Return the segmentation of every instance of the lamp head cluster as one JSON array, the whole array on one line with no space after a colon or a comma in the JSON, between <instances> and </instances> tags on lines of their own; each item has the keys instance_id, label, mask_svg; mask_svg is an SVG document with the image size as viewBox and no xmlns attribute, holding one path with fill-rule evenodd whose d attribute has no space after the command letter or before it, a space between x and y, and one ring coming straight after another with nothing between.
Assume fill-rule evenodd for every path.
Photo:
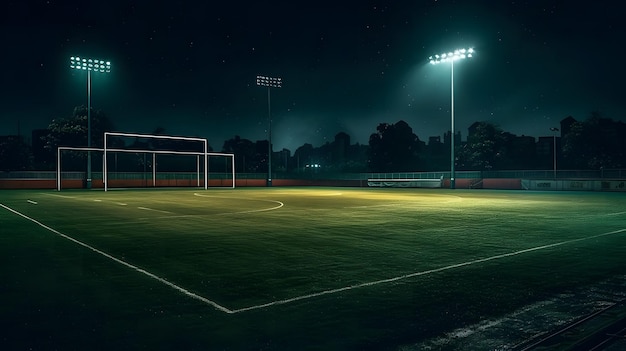
<instances>
[{"instance_id":1,"label":"lamp head cluster","mask_svg":"<svg viewBox=\"0 0 626 351\"><path fill-rule=\"evenodd\" d=\"M76 57L71 56L70 59L70 68L75 69L92 71L104 73L109 73L111 69L111 65L110 61L106 61L95 59Z\"/></svg>"},{"instance_id":2,"label":"lamp head cluster","mask_svg":"<svg viewBox=\"0 0 626 351\"><path fill-rule=\"evenodd\" d=\"M454 61L467 58L471 58L473 56L474 50L472 47L467 49L458 49L453 52L443 53L438 55L434 55L429 57L429 61L431 64L435 64Z\"/></svg>"},{"instance_id":3,"label":"lamp head cluster","mask_svg":"<svg viewBox=\"0 0 626 351\"><path fill-rule=\"evenodd\" d=\"M281 88L282 86L282 78L277 77L257 76L256 79L256 84L259 86L263 86L277 88Z\"/></svg>"}]
</instances>

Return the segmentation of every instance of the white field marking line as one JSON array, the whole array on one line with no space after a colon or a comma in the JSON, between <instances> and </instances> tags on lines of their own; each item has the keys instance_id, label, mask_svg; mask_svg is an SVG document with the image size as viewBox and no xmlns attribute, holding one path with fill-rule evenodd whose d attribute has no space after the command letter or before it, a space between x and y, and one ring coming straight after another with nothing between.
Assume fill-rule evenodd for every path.
<instances>
[{"instance_id":1,"label":"white field marking line","mask_svg":"<svg viewBox=\"0 0 626 351\"><path fill-rule=\"evenodd\" d=\"M57 194L43 193L41 193L48 196L52 196L64 198L74 199L77 197L71 196L61 195Z\"/></svg>"},{"instance_id":2,"label":"white field marking line","mask_svg":"<svg viewBox=\"0 0 626 351\"><path fill-rule=\"evenodd\" d=\"M365 287L393 282L419 276L422 276L481 263L500 259L546 249L573 243L616 234L626 232L626 228L617 230L587 237L564 241L521 250L513 252L465 262L424 271L407 274L395 277L343 287L295 297L271 302L263 304L232 310L232 313L237 313L280 305L321 296L326 295L333 294L349 290Z\"/></svg>"},{"instance_id":3,"label":"white field marking line","mask_svg":"<svg viewBox=\"0 0 626 351\"><path fill-rule=\"evenodd\" d=\"M72 196L67 196L55 194L43 193L42 194L50 196L54 196L63 198L80 200L89 201L89 199L87 198L80 198ZM94 199L90 201L97 202L107 202L101 199Z\"/></svg>"},{"instance_id":4,"label":"white field marking line","mask_svg":"<svg viewBox=\"0 0 626 351\"><path fill-rule=\"evenodd\" d=\"M236 214L249 213L262 212L275 210L280 208L284 206L284 203L277 201L271 200L267 200L265 201L277 203L279 205L269 208L253 210L239 211L235 212L219 213L215 215L229 215Z\"/></svg>"},{"instance_id":5,"label":"white field marking line","mask_svg":"<svg viewBox=\"0 0 626 351\"><path fill-rule=\"evenodd\" d=\"M232 212L231 212L216 214L219 215L223 215L238 214L247 213L262 212L275 210L280 208L284 206L284 205L285 204L280 201L275 200L257 199L244 199L247 200L252 200L256 201L269 202L278 204L279 205L273 207L261 209ZM208 196L197 193L194 193L194 196L203 197L208 197L210 198L215 196ZM231 197L227 197L227 198L232 199Z\"/></svg>"},{"instance_id":6,"label":"white field marking line","mask_svg":"<svg viewBox=\"0 0 626 351\"><path fill-rule=\"evenodd\" d=\"M27 200L27 202L32 204L36 205L39 204L35 201L31 200Z\"/></svg>"},{"instance_id":7,"label":"white field marking line","mask_svg":"<svg viewBox=\"0 0 626 351\"><path fill-rule=\"evenodd\" d=\"M138 209L157 212L171 214L174 213L169 211L160 210L144 207L137 207Z\"/></svg>"},{"instance_id":8,"label":"white field marking line","mask_svg":"<svg viewBox=\"0 0 626 351\"><path fill-rule=\"evenodd\" d=\"M220 311L230 314L234 312L233 311L215 302L204 297L191 292L190 291L154 274L107 253L71 237L56 230L28 216L0 203L0 207L4 208L9 211L38 225L43 228L58 235L63 238L73 242L90 250L114 261L122 265L132 269L149 277L182 293L187 296L200 301L213 307Z\"/></svg>"},{"instance_id":9,"label":"white field marking line","mask_svg":"<svg viewBox=\"0 0 626 351\"><path fill-rule=\"evenodd\" d=\"M504 258L519 255L530 252L542 250L568 244L616 234L626 232L626 228L582 238L574 239L517 251L469 261L424 271L411 273L391 278L357 284L340 288L326 290L319 292L271 302L232 310L220 305L213 301L189 291L156 275L90 246L53 229L23 214L0 203L0 206L62 237L85 247L114 261L148 276L166 285L171 287L188 296L212 306L218 310L229 314L233 314L280 305L321 296L333 294L354 289L398 281L414 277L427 275L453 269Z\"/></svg>"},{"instance_id":10,"label":"white field marking line","mask_svg":"<svg viewBox=\"0 0 626 351\"><path fill-rule=\"evenodd\" d=\"M217 216L223 216L240 214L247 213L253 213L269 211L278 209L284 206L283 202L271 200L261 200L266 201L278 203L278 206L263 209L251 210L232 212L227 212L212 214L199 214L179 215L165 216L146 218L138 218L138 221L142 222L148 220L165 220L169 219L192 218L206 217ZM129 223L128 221L124 223Z\"/></svg>"},{"instance_id":11,"label":"white field marking line","mask_svg":"<svg viewBox=\"0 0 626 351\"><path fill-rule=\"evenodd\" d=\"M42 194L50 196L54 196L63 198L74 199L79 199L76 197L72 196L68 196L56 194L42 193ZM126 203L116 202L112 202L118 205L124 206L128 205ZM107 202L100 199L95 199L92 201L97 202ZM86 200L88 200L87 198Z\"/></svg>"}]
</instances>

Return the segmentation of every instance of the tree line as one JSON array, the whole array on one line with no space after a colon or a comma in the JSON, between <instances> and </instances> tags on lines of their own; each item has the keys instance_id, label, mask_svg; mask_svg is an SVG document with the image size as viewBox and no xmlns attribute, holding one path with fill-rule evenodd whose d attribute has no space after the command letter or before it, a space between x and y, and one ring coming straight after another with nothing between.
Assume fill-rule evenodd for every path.
<instances>
[{"instance_id":1,"label":"tree line","mask_svg":"<svg viewBox=\"0 0 626 351\"><path fill-rule=\"evenodd\" d=\"M477 122L471 125L466 141L461 141L460 134L455 137L455 169L460 170L475 170L552 169L552 154L556 151L561 169L611 169L626 168L626 124L605 117L594 111L587 119L579 122L569 116L561 122L560 137L554 136L554 144L545 138L538 140L529 136L516 136L489 122ZM450 133L445 134L442 142L441 137L431 137L428 143L422 141L405 120L394 123L380 123L369 137L368 145L352 144L349 135L343 132L337 133L334 140L316 147L306 142L292 153L290 149L275 150L272 155L272 172L400 172L441 171L450 169ZM83 105L75 108L70 117L53 119L46 130L33 135L32 146L19 136L0 137L0 171L35 170L53 170L56 166L56 151L59 146L87 147L87 110ZM266 173L268 165L268 140L251 141L237 135L223 143L220 152L235 154L236 172L241 173ZM183 141L156 139L136 139L130 143L112 137L110 146L154 150L183 150L200 152L197 142L194 146ZM102 111L91 110L92 147L103 147L103 133L116 128ZM151 159L138 153L115 157L115 167L128 171L145 171L151 167ZM185 166L178 164L177 157L160 158L160 170L187 171L194 167L188 162ZM77 170L84 168L85 153L70 153L63 156L64 165ZM152 134L166 134L164 128L156 128Z\"/></svg>"}]
</instances>

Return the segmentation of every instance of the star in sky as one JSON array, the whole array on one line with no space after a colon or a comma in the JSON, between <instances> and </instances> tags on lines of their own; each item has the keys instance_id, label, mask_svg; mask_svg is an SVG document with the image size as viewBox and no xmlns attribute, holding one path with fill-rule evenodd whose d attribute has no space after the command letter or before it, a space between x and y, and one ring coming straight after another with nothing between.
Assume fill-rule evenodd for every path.
<instances>
[{"instance_id":1,"label":"star in sky","mask_svg":"<svg viewBox=\"0 0 626 351\"><path fill-rule=\"evenodd\" d=\"M455 104L457 129L465 133L469 125L477 121L489 121L514 134L540 136L568 114L582 121L596 109L609 118L623 120L626 116L619 91L626 74L613 57L586 53L613 52L625 33L623 22L611 3L582 4L558 1L497 2L489 1L462 2L450 0L410 2L381 1L333 2L324 0L313 3L274 1L259 3L150 3L134 1L109 1L105 7L99 3L31 2L8 1L3 6L8 17L1 23L5 46L19 55L3 55L3 67L21 67L0 71L2 82L9 82L0 122L0 134L14 132L18 121L22 129L45 128L52 118L69 116L74 106L86 104L85 77L68 69L67 58L73 54L110 58L113 68L110 75L94 77L92 96L93 107L103 109L121 131L149 132L160 126L172 134L207 137L218 150L224 140L236 135L253 140L266 139L267 99L265 92L254 85L256 75L282 76L285 85L271 97L275 147L294 149L305 142L319 145L343 130L351 136L353 142L366 143L378 124L405 120L423 141L450 130L450 69L429 66L426 59L435 52L473 45L478 55L455 68Z\"/></svg>"}]
</instances>

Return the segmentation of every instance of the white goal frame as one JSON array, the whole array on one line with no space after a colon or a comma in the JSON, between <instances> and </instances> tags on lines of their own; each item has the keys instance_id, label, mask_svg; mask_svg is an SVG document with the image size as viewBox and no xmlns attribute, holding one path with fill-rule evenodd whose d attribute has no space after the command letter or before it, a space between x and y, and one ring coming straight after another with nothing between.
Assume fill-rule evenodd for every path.
<instances>
[{"instance_id":1,"label":"white goal frame","mask_svg":"<svg viewBox=\"0 0 626 351\"><path fill-rule=\"evenodd\" d=\"M209 156L223 156L231 158L232 188L235 188L235 182L236 178L235 171L235 158L233 153L220 153L208 152L208 143L207 139L196 138L175 136L155 135L130 133L111 132L104 132L104 148L82 147L57 147L57 190L61 191L61 152L64 150L89 151L103 151L103 171L102 169L104 191L108 191L108 180L107 157L107 152L142 153L149 153L153 154L153 160L156 154L168 154L189 155L204 156L204 190L208 189L208 170ZM184 140L191 141L199 141L204 143L204 152L191 152L168 150L149 150L131 149L107 148L107 135L131 137L136 137L162 139ZM155 170L153 166L153 183L155 183ZM198 174L199 172L199 163L198 165Z\"/></svg>"},{"instance_id":2,"label":"white goal frame","mask_svg":"<svg viewBox=\"0 0 626 351\"><path fill-rule=\"evenodd\" d=\"M104 132L104 144L103 167L103 178L104 192L108 191L107 160L107 151L113 151L107 149L108 136L138 137L143 138L164 139L175 140L198 141L203 143L204 149L204 186L205 190L208 189L208 159L207 155L208 149L208 143L207 139L189 137L171 136L162 135L140 134L134 133L112 132Z\"/></svg>"},{"instance_id":3,"label":"white goal frame","mask_svg":"<svg viewBox=\"0 0 626 351\"><path fill-rule=\"evenodd\" d=\"M234 154L218 153L208 153L208 140L202 138L175 136L131 133L117 132L104 132L103 176L104 192L108 191L107 151L120 152L146 152L155 154L159 153L170 154L204 155L204 190L208 189L208 170L209 156L227 156L232 158L232 188L235 188L235 169ZM138 137L143 138L164 139L175 140L198 141L203 143L204 147L204 153L192 152L168 151L145 151L125 149L108 149L107 144L108 136Z\"/></svg>"}]
</instances>

